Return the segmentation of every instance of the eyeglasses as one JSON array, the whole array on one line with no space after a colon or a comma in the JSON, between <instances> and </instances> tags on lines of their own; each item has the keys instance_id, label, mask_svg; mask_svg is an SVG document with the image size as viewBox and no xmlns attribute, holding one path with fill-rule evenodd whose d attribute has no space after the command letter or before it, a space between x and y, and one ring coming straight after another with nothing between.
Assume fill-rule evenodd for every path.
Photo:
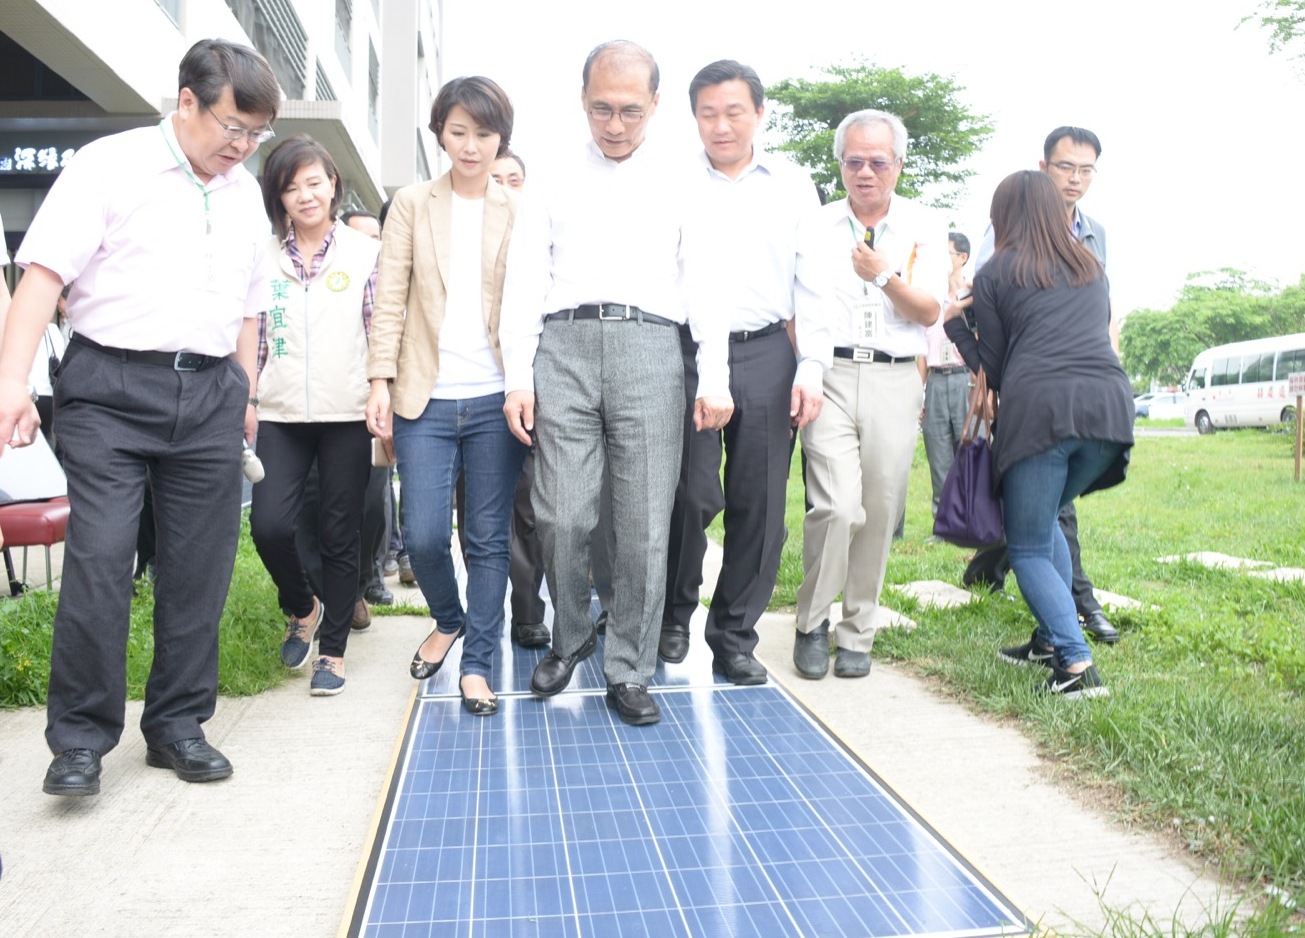
<instances>
[{"instance_id":1,"label":"eyeglasses","mask_svg":"<svg viewBox=\"0 0 1305 938\"><path fill-rule=\"evenodd\" d=\"M273 138L276 134L270 126L256 129L248 129L242 126L226 124L208 108L201 105L206 112L210 114L222 130L223 137L228 140L238 140L246 136L253 144L260 144Z\"/></svg>"},{"instance_id":2,"label":"eyeglasses","mask_svg":"<svg viewBox=\"0 0 1305 938\"><path fill-rule=\"evenodd\" d=\"M1097 168L1093 164L1079 165L1068 162L1056 162L1048 164L1050 167L1068 176L1072 176L1076 174L1080 175L1084 178L1090 178L1097 172Z\"/></svg>"},{"instance_id":3,"label":"eyeglasses","mask_svg":"<svg viewBox=\"0 0 1305 938\"><path fill-rule=\"evenodd\" d=\"M619 112L606 105L601 104L588 107L586 111L590 118L601 123L608 123L615 114L619 114L620 120L625 124L636 124L642 121L646 116L646 112L643 108L633 107L622 108Z\"/></svg>"},{"instance_id":4,"label":"eyeglasses","mask_svg":"<svg viewBox=\"0 0 1305 938\"><path fill-rule=\"evenodd\" d=\"M840 161L842 166L854 174L860 172L862 168L868 166L877 175L882 175L886 173L900 162L899 160L892 160L852 158L847 158Z\"/></svg>"}]
</instances>

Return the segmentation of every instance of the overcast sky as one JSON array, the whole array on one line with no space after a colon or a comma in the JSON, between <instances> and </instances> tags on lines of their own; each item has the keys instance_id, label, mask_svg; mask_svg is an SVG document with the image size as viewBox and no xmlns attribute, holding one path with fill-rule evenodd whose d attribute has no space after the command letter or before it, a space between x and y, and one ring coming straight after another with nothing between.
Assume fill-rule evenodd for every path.
<instances>
[{"instance_id":1,"label":"overcast sky","mask_svg":"<svg viewBox=\"0 0 1305 938\"><path fill-rule=\"evenodd\" d=\"M1103 144L1098 176L1081 206L1108 228L1111 283L1118 309L1168 308L1190 272L1231 265L1289 286L1305 272L1305 186L1292 181L1305 164L1305 64L1269 54L1264 34L1252 24L1235 28L1256 0L1183 5L1136 0L960 2L929 0L898 4L813 0L789 4L727 4L709 0L674 0L637 4L571 0L558 4L509 0L487 5L445 0L444 78L481 73L497 80L512 97L517 115L513 144L542 179L551 160L571 154L588 133L579 102L580 71L586 52L601 41L621 37L642 43L657 57L662 73L661 103L648 132L683 144L686 155L699 146L687 99L687 84L699 67L718 58L733 58L754 66L767 84L791 77L814 77L820 65L867 59L876 65L955 76L971 109L992 115L997 131L969 167L977 171L951 220L976 241L984 231L992 189L1009 171L1036 167L1045 134L1060 124L1076 124L1096 131Z\"/></svg>"}]
</instances>

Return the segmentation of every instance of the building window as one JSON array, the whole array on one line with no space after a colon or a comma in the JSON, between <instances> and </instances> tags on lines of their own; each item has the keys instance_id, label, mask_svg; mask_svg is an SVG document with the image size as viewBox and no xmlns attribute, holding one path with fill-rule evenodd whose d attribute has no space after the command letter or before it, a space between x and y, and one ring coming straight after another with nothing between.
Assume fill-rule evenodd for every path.
<instances>
[{"instance_id":1,"label":"building window","mask_svg":"<svg viewBox=\"0 0 1305 938\"><path fill-rule=\"evenodd\" d=\"M172 21L174 25L180 27L181 9L181 0L155 0L158 5Z\"/></svg>"},{"instance_id":2,"label":"building window","mask_svg":"<svg viewBox=\"0 0 1305 938\"><path fill-rule=\"evenodd\" d=\"M267 59L288 99L303 99L305 88L307 38L304 29L289 0L226 0L227 5L258 51Z\"/></svg>"},{"instance_id":3,"label":"building window","mask_svg":"<svg viewBox=\"0 0 1305 938\"><path fill-rule=\"evenodd\" d=\"M320 60L316 65L316 79L315 83L316 95L316 100L321 101L332 101L337 100L334 90L324 72Z\"/></svg>"},{"instance_id":4,"label":"building window","mask_svg":"<svg viewBox=\"0 0 1305 938\"><path fill-rule=\"evenodd\" d=\"M4 33L0 32L0 101L88 101L89 98Z\"/></svg>"},{"instance_id":5,"label":"building window","mask_svg":"<svg viewBox=\"0 0 1305 938\"><path fill-rule=\"evenodd\" d=\"M378 109L379 83L379 62L374 45L369 40L368 102L369 116L369 128L373 139L379 140Z\"/></svg>"},{"instance_id":6,"label":"building window","mask_svg":"<svg viewBox=\"0 0 1305 938\"><path fill-rule=\"evenodd\" d=\"M351 38L352 32L352 8L351 0L336 0L336 49L338 57L346 75L352 76Z\"/></svg>"}]
</instances>

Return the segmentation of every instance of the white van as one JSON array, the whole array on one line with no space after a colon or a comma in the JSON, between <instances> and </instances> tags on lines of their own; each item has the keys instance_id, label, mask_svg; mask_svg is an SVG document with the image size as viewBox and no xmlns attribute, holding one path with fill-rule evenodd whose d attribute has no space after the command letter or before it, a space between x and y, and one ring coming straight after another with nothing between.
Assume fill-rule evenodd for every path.
<instances>
[{"instance_id":1,"label":"white van","mask_svg":"<svg viewBox=\"0 0 1305 938\"><path fill-rule=\"evenodd\" d=\"M1263 427L1295 420L1295 399L1287 395L1287 378L1290 373L1305 372L1305 332L1281 337L1246 341L1219 346L1203 351L1197 356L1184 384L1188 397L1185 413L1185 422L1204 434L1213 432L1216 428Z\"/></svg>"}]
</instances>

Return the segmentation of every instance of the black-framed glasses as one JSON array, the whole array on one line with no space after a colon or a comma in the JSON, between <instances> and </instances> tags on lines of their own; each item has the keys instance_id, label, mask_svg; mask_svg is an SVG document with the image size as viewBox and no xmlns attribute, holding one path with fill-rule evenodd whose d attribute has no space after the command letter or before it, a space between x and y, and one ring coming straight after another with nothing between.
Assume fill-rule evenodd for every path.
<instances>
[{"instance_id":1,"label":"black-framed glasses","mask_svg":"<svg viewBox=\"0 0 1305 938\"><path fill-rule=\"evenodd\" d=\"M863 168L867 166L877 175L882 175L886 173L900 162L899 160L868 159L858 158L845 158L840 161L842 166L853 173L858 173Z\"/></svg>"},{"instance_id":2,"label":"black-framed glasses","mask_svg":"<svg viewBox=\"0 0 1305 938\"><path fill-rule=\"evenodd\" d=\"M1097 172L1097 168L1092 164L1079 165L1069 162L1055 162L1048 165L1067 176L1071 176L1078 174L1085 178L1090 178Z\"/></svg>"},{"instance_id":3,"label":"black-framed glasses","mask_svg":"<svg viewBox=\"0 0 1305 938\"><path fill-rule=\"evenodd\" d=\"M610 122L614 115L619 115L621 121L625 124L636 124L640 122L646 117L647 113L645 109L637 107L628 107L615 111L610 106L603 104L597 104L586 108L586 112L591 119L604 123Z\"/></svg>"},{"instance_id":4,"label":"black-framed glasses","mask_svg":"<svg viewBox=\"0 0 1305 938\"><path fill-rule=\"evenodd\" d=\"M224 122L209 108L201 105L204 110L211 115L222 131L223 137L228 140L238 140L245 136L255 144L260 144L275 137L275 131L269 126L256 129L250 129L237 125L229 125Z\"/></svg>"}]
</instances>

